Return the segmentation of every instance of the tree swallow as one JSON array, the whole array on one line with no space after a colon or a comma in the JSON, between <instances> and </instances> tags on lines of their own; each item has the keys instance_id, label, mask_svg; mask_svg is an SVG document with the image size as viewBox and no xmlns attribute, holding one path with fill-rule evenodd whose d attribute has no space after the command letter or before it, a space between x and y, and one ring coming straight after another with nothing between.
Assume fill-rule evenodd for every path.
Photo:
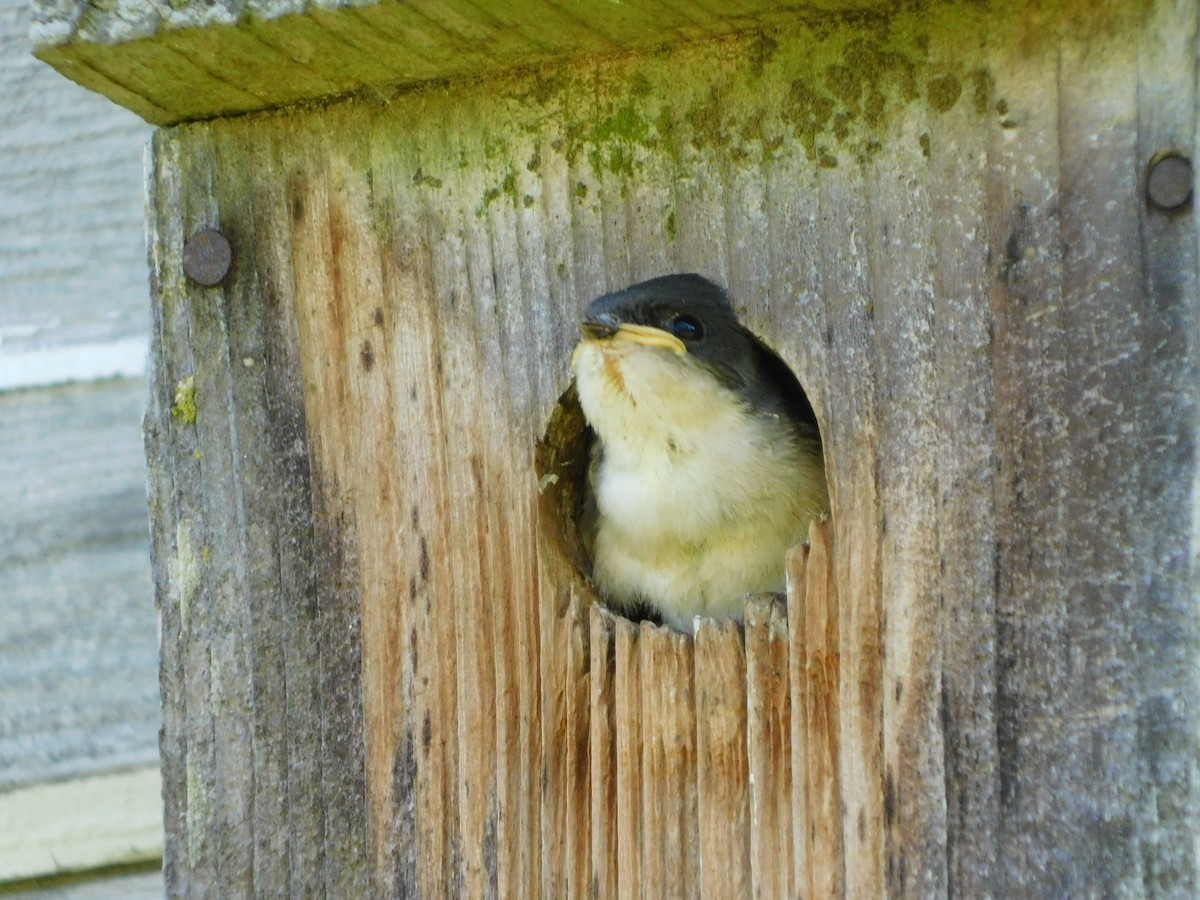
<instances>
[{"instance_id":1,"label":"tree swallow","mask_svg":"<svg viewBox=\"0 0 1200 900\"><path fill-rule=\"evenodd\" d=\"M812 405L788 366L738 321L725 291L696 274L676 274L650 280L594 300L587 309L572 362L581 408L595 434L580 532L593 565L592 580L602 596L621 612L634 613L647 607L673 628L691 634L696 616L741 620L745 593L783 590L785 550L806 538L810 523L827 512L828 500L820 436Z\"/></svg>"}]
</instances>

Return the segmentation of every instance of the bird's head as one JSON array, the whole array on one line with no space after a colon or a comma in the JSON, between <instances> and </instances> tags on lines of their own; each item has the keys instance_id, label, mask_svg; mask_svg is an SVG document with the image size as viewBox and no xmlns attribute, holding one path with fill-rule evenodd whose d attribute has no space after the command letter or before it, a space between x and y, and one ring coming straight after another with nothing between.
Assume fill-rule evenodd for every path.
<instances>
[{"instance_id":1,"label":"bird's head","mask_svg":"<svg viewBox=\"0 0 1200 900\"><path fill-rule=\"evenodd\" d=\"M587 308L582 325L583 339L580 346L595 342L614 348L639 346L673 354L690 354L698 361L713 361L724 367L744 357L749 360L744 334L725 293L721 288L699 275L681 274L659 277L595 299Z\"/></svg>"},{"instance_id":2,"label":"bird's head","mask_svg":"<svg viewBox=\"0 0 1200 900\"><path fill-rule=\"evenodd\" d=\"M697 415L720 399L735 401L756 412L784 416L793 420L816 421L800 386L786 365L740 324L724 289L697 274L676 274L656 278L598 298L587 307L582 324L583 336L573 355L572 364L586 412L594 427L607 411L618 412L622 403L640 408L642 414L669 419L682 415Z\"/></svg>"}]
</instances>

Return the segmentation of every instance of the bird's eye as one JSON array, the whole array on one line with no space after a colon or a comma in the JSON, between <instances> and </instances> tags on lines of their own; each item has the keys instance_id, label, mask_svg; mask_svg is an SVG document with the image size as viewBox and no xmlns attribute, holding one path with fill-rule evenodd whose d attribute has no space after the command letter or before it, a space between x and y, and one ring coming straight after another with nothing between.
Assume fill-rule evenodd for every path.
<instances>
[{"instance_id":1,"label":"bird's eye","mask_svg":"<svg viewBox=\"0 0 1200 900\"><path fill-rule=\"evenodd\" d=\"M704 327L700 320L693 316L686 314L680 314L671 321L670 328L672 334L684 341L698 341L704 337Z\"/></svg>"}]
</instances>

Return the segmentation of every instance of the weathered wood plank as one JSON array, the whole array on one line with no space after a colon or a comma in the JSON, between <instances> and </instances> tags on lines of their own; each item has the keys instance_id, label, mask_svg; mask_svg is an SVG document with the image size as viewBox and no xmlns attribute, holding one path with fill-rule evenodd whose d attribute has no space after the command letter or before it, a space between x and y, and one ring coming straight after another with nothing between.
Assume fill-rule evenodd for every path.
<instances>
[{"instance_id":1,"label":"weathered wood plank","mask_svg":"<svg viewBox=\"0 0 1200 900\"><path fill-rule=\"evenodd\" d=\"M183 150L176 142L160 141L154 146L154 174L147 201L151 246L151 287L154 297L150 389L146 433L156 599L161 610L160 687L163 699L162 737L165 819L164 874L168 890L183 894L186 884L208 885L216 881L215 856L204 843L212 827L203 812L204 786L211 777L211 712L207 708L207 691L195 682L208 671L208 660L197 653L191 631L195 619L205 620L208 610L199 608L204 538L198 534L200 492L184 490L186 485L199 483L199 455L193 410L185 401L194 396L194 363L192 357L188 311L184 303L183 274L175 260L182 251L186 223L182 215L162 216L162 209L178 210L182 207Z\"/></svg>"},{"instance_id":2,"label":"weathered wood plank","mask_svg":"<svg viewBox=\"0 0 1200 900\"><path fill-rule=\"evenodd\" d=\"M936 598L940 607L940 722L946 813L946 875L948 892L961 897L985 896L997 892L999 789L996 722L997 654L995 608L998 585L993 352L994 340L988 298L990 280L986 188L989 141L1003 119L983 47L966 45L955 34L942 34L931 48L935 63L962 62L971 76L962 82L963 97L931 121L928 133L931 236L935 254L933 323L936 359L934 377L936 429L938 549Z\"/></svg>"},{"instance_id":3,"label":"weathered wood plank","mask_svg":"<svg viewBox=\"0 0 1200 900\"><path fill-rule=\"evenodd\" d=\"M792 843L796 891L801 897L838 897L845 893L846 877L840 739L840 636L837 588L831 544L832 526L828 521L812 527L808 545L792 548L787 559L789 626L789 682L793 707L791 722L792 781Z\"/></svg>"},{"instance_id":4,"label":"weathered wood plank","mask_svg":"<svg viewBox=\"0 0 1200 900\"><path fill-rule=\"evenodd\" d=\"M0 246L0 389L118 376L135 379L144 377L149 334L142 197L143 149L151 130L131 114L69 83L29 55L30 5L17 2L0 8L0 92L4 97L5 113L0 133ZM126 417L127 427L137 419Z\"/></svg>"},{"instance_id":5,"label":"weathered wood plank","mask_svg":"<svg viewBox=\"0 0 1200 900\"><path fill-rule=\"evenodd\" d=\"M253 779L257 782L283 785L289 781L288 732L281 725L288 711L287 683L288 634L277 622L290 588L281 578L282 567L275 552L288 528L272 499L280 485L255 468L243 467L238 488L245 506L239 558L243 560L249 629L256 652L249 655L247 675L255 712L251 726ZM282 363L288 358L281 351L295 343L269 331L274 323L269 277L256 270L270 266L266 253L262 258L244 261L252 266L228 291L229 365L243 376L232 381L230 401L238 451L252 458L278 455L295 458L291 445L304 426L279 415L276 398L289 398L281 406L293 416L299 407L297 386L286 383L297 371ZM254 885L291 884L294 872L289 857L290 824L288 791L253 793L248 826L252 832L252 876ZM220 203L254 189L243 169L224 171L215 189ZM261 219L247 223L247 233L233 238L269 241L273 235L262 224L279 204L260 194ZM237 155L244 148L218 140L214 148L217 157ZM288 468L289 480L296 481L295 465Z\"/></svg>"},{"instance_id":6,"label":"weathered wood plank","mask_svg":"<svg viewBox=\"0 0 1200 900\"><path fill-rule=\"evenodd\" d=\"M322 889L326 854L319 710L325 702L321 686L313 675L320 661L322 635L315 596L317 569L308 429L306 418L295 276L292 266L291 216L286 189L281 191L277 181L251 178L252 192L242 198L251 202L254 215L249 239L264 250L254 255L262 290L265 342L262 364L266 377L268 431L272 440L271 455L283 464L258 476L276 492L271 515L277 523L278 542L268 551L272 566L277 566L280 585L279 608L263 608L262 616L281 623L287 763L287 848L289 883L293 891L314 894ZM256 146L249 135L241 135L242 147L252 146L247 173L272 172L280 179L287 172L279 147ZM277 711L267 711L266 726L273 731L278 728ZM224 216L222 228L232 224Z\"/></svg>"},{"instance_id":7,"label":"weathered wood plank","mask_svg":"<svg viewBox=\"0 0 1200 900\"><path fill-rule=\"evenodd\" d=\"M113 8L68 0L32 0L34 13L32 35L38 56L72 79L159 124L246 112L361 92L392 94L401 86L495 73L563 58L602 56L717 35L735 34L756 23L802 12L855 12L888 8L892 0L802 0L784 10L762 0L719 5L642 0L618 5L547 2L514 5L501 0L417 3L335 2L312 6L289 0L270 0L256 5L248 18L239 0L177 6L150 0L135 0Z\"/></svg>"},{"instance_id":8,"label":"weathered wood plank","mask_svg":"<svg viewBox=\"0 0 1200 900\"><path fill-rule=\"evenodd\" d=\"M1060 449L1063 433L1064 358L1071 346L1062 321L1062 239L1057 205L1063 187L1057 128L1060 109L1057 48L1042 48L1034 54L1018 54L998 33L989 44L989 63L1004 118L990 136L987 201L996 406L996 442L999 455L997 510L997 683L995 703L1000 807L998 893L1067 890L1052 857L1068 840L1069 818L1046 815L1046 810L1060 808L1055 774L1067 770L1061 731L1069 677L1064 657L1045 648L1065 646L1066 603L1061 572L1067 565L1063 501L1068 488Z\"/></svg>"},{"instance_id":9,"label":"weathered wood plank","mask_svg":"<svg viewBox=\"0 0 1200 900\"><path fill-rule=\"evenodd\" d=\"M695 714L693 675L694 644L690 639L664 627L642 623L637 646L641 656L638 667L640 677L641 801L641 881L630 886L646 897L685 898L695 896L699 843L698 837Z\"/></svg>"},{"instance_id":10,"label":"weathered wood plank","mask_svg":"<svg viewBox=\"0 0 1200 900\"><path fill-rule=\"evenodd\" d=\"M1196 303L1198 255L1194 223L1195 195L1188 210L1171 211L1140 205L1141 289L1139 359L1147 372L1137 387L1142 401L1138 413L1143 436L1138 459L1140 505L1132 535L1146 595L1137 597L1136 646L1154 647L1155 666L1136 666L1137 824L1145 830L1141 841L1142 875L1146 894L1163 896L1195 890L1197 861L1189 851L1195 830L1194 755L1189 758L1200 701L1196 697L1197 666L1191 654L1200 641L1197 623L1188 614L1200 592L1197 498L1200 494L1200 466L1194 465L1197 439L1192 427L1200 404L1200 366L1196 358L1200 316ZM1179 76L1190 69L1196 52L1197 6L1188 2L1162 2L1142 21L1138 42L1138 80L1137 189L1144 197L1151 165L1166 151L1181 153L1196 161L1197 98L1195 81ZM1191 458L1195 474L1191 480L1178 476Z\"/></svg>"},{"instance_id":11,"label":"weathered wood plank","mask_svg":"<svg viewBox=\"0 0 1200 900\"><path fill-rule=\"evenodd\" d=\"M848 157L820 175L820 201L824 226L821 235L824 295L828 333L837 351L829 355L831 383L856 389L838 394L826 417L827 461L835 536L839 610L840 775L843 792L843 839L846 857L846 890L850 895L879 896L884 892L882 713L882 655L883 629L879 573L880 516L877 480L877 424L873 310L875 300L869 280L868 234L869 206L862 171Z\"/></svg>"},{"instance_id":12,"label":"weathered wood plank","mask_svg":"<svg viewBox=\"0 0 1200 900\"><path fill-rule=\"evenodd\" d=\"M1054 790L1050 802L1072 806L1068 835L1070 864L1051 863L1046 885L1062 884L1067 892L1127 894L1145 890L1140 842L1129 834L1143 786L1138 774L1137 675L1127 649L1135 642L1134 625L1125 612L1136 595L1139 565L1136 541L1131 541L1123 523L1136 521L1142 505L1140 472L1141 440L1122 431L1126 422L1142 420L1137 392L1146 362L1140 357L1140 314L1146 303L1140 272L1137 136L1137 41L1099 38L1088 43L1063 46L1059 56L1059 157L1064 190L1058 199L1063 253L1062 324L1071 341L1071 354L1063 358L1064 404L1057 411L1065 425L1059 440L1060 460L1074 470L1079 488L1064 497L1065 552L1072 565L1051 588L1062 593L1066 616L1063 658L1070 681L1059 731L1065 765L1042 784ZM1137 34L1136 10L1124 6L1111 12L1118 33ZM1072 785L1094 779L1096 788L1081 798ZM1114 193L1134 202L1108 204ZM1089 104L1086 114L1076 108L1081 101Z\"/></svg>"},{"instance_id":13,"label":"weathered wood plank","mask_svg":"<svg viewBox=\"0 0 1200 900\"><path fill-rule=\"evenodd\" d=\"M642 768L643 740L641 731L642 717L637 714L616 716L616 726L618 885L618 896L625 900L643 896L643 877L642 843L645 830L642 797ZM616 673L614 681L614 711L640 709L641 659L638 628L623 618L616 623Z\"/></svg>"},{"instance_id":14,"label":"weathered wood plank","mask_svg":"<svg viewBox=\"0 0 1200 900\"><path fill-rule=\"evenodd\" d=\"M774 594L752 596L746 600L745 625L747 722L746 734L750 789L750 851L752 896L761 898L794 896L796 881L790 842L792 835L792 762L790 748L792 707L790 694L788 629L787 616Z\"/></svg>"},{"instance_id":15,"label":"weathered wood plank","mask_svg":"<svg viewBox=\"0 0 1200 900\"><path fill-rule=\"evenodd\" d=\"M589 610L589 676L591 692L589 715L588 766L591 781L589 812L591 879L588 891L594 897L616 897L618 889L618 831L615 723L616 719L615 674L615 616L594 603Z\"/></svg>"},{"instance_id":16,"label":"weathered wood plank","mask_svg":"<svg viewBox=\"0 0 1200 900\"><path fill-rule=\"evenodd\" d=\"M881 699L883 767L883 827L887 829L886 864L888 892L897 896L941 896L947 894L945 808L941 720L940 603L938 599L938 467L908 465L912 459L935 460L938 442L934 285L936 252L932 239L929 167L921 135L937 131L937 111L927 106L913 110L869 165L864 187L870 203L866 250L870 276L875 347L880 538L878 573L881 602ZM956 77L933 75L927 90L951 92L961 84Z\"/></svg>"},{"instance_id":17,"label":"weathered wood plank","mask_svg":"<svg viewBox=\"0 0 1200 900\"><path fill-rule=\"evenodd\" d=\"M365 495L356 490L358 477L370 475L350 464L358 461L360 443L335 440L338 434L354 433L356 368L349 365L331 366L310 351L317 345L336 358L358 361L357 346L346 347L368 313L352 301L372 274L369 256L361 260L362 268L344 266L338 256L325 253L323 249L352 241L363 210L336 158L322 154L319 133L309 146L325 164L287 182L294 297L306 420L309 424L315 551L316 625L322 636L314 674L320 695L320 771L325 839L337 834L337 852L324 854L323 888L331 894L360 893L366 889L365 805L366 727L363 716L361 619L364 592L371 596L375 586L360 579L361 566L370 564L375 549L369 545L365 559L362 555L358 504L372 503L374 490ZM285 168L298 162L284 158Z\"/></svg>"},{"instance_id":18,"label":"weathered wood plank","mask_svg":"<svg viewBox=\"0 0 1200 900\"><path fill-rule=\"evenodd\" d=\"M746 660L742 634L734 624L703 621L695 636L694 662L696 726L698 844L698 896L715 897L747 897L751 895L750 767L748 762Z\"/></svg>"}]
</instances>

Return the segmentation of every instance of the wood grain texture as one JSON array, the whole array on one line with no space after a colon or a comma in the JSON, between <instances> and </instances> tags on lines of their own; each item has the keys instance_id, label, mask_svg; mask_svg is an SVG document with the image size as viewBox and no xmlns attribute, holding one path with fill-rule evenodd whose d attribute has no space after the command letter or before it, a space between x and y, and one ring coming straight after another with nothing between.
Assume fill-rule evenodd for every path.
<instances>
[{"instance_id":1,"label":"wood grain texture","mask_svg":"<svg viewBox=\"0 0 1200 900\"><path fill-rule=\"evenodd\" d=\"M742 897L751 895L751 770L748 762L746 660L742 634L734 624L705 621L696 632L694 649L697 782L699 896Z\"/></svg>"},{"instance_id":2,"label":"wood grain texture","mask_svg":"<svg viewBox=\"0 0 1200 900\"><path fill-rule=\"evenodd\" d=\"M808 544L791 549L787 561L789 622L789 682L791 698L792 806L792 847L796 894L805 897L844 896L846 877L840 742L840 697L836 687L840 679L840 655L837 587L833 569L830 523L813 526Z\"/></svg>"},{"instance_id":3,"label":"wood grain texture","mask_svg":"<svg viewBox=\"0 0 1200 900\"><path fill-rule=\"evenodd\" d=\"M389 896L776 896L1186 895L1194 892L1196 645L1194 533L1197 237L1192 212L1148 208L1140 173L1165 146L1192 150L1195 118L1194 83L1194 10L1166 3L1023 14L947 4L875 17L802 21L643 56L574 64L394 97L178 127L156 141L153 196L157 343L150 429L157 582L163 613L168 886L245 892ZM695 640L597 609L575 523L588 446L566 371L580 311L592 296L665 271L700 271L728 285L740 313L803 377L824 427L833 512L788 559L788 603L752 599L745 629L704 625ZM185 235L214 225L231 237L236 267L224 286L206 291L184 281L177 262ZM194 390L194 422L174 398L184 385Z\"/></svg>"},{"instance_id":4,"label":"wood grain texture","mask_svg":"<svg viewBox=\"0 0 1200 900\"><path fill-rule=\"evenodd\" d=\"M136 112L151 123L165 124L254 111L354 94L390 95L420 84L485 75L582 55L606 56L743 31L749 26L796 14L864 12L890 7L892 0L795 0L784 7L761 0L739 0L718 6L687 0L666 4L645 0L617 4L572 4L555 0L518 4L495 0L476 2L429 0L401 4L368 0L309 3L296 0L264 0L247 9L244 0L222 0L202 4L136 0L100 5L72 0L30 0L33 11L32 39L38 56L69 78Z\"/></svg>"},{"instance_id":5,"label":"wood grain texture","mask_svg":"<svg viewBox=\"0 0 1200 900\"><path fill-rule=\"evenodd\" d=\"M791 849L793 804L790 742L792 706L788 673L787 619L784 608L775 594L748 597L745 612L745 632L747 724L746 728L750 789L750 813L751 895L758 898L792 896L795 892L794 858Z\"/></svg>"}]
</instances>

